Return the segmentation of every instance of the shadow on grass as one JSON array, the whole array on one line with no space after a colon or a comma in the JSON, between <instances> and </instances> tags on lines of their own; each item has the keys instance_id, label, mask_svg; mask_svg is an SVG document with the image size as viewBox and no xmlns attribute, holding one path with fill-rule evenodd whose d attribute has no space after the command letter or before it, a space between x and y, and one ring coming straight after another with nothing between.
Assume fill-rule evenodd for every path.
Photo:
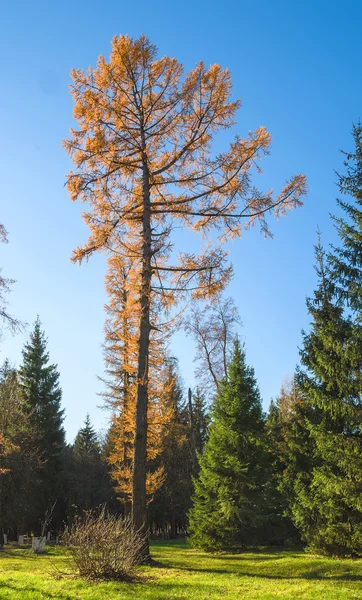
<instances>
[{"instance_id":1,"label":"shadow on grass","mask_svg":"<svg viewBox=\"0 0 362 600\"><path fill-rule=\"evenodd\" d=\"M53 593L48 590L44 592L38 588L30 584L28 585L20 585L18 586L9 582L0 582L0 595L3 588L4 592L7 589L19 592L21 593L28 592L36 593L35 599L40 600L43 598L50 599L48 598L53 598L61 600L74 600L74 596L70 596L70 595L59 592Z\"/></svg>"},{"instance_id":2,"label":"shadow on grass","mask_svg":"<svg viewBox=\"0 0 362 600\"><path fill-rule=\"evenodd\" d=\"M296 575L288 574L267 574L259 571L253 572L247 569L237 568L236 565L227 569L206 567L202 568L186 566L181 563L175 563L174 561L170 564L155 560L152 560L150 566L152 567L171 570L173 569L187 572L191 574L198 573L228 575L234 575L244 577L257 578L271 580L295 580L318 581L362 581L362 575L352 574L347 573L340 575L325 575L320 569L316 570L311 570L301 574ZM256 560L253 557L252 561Z\"/></svg>"}]
</instances>

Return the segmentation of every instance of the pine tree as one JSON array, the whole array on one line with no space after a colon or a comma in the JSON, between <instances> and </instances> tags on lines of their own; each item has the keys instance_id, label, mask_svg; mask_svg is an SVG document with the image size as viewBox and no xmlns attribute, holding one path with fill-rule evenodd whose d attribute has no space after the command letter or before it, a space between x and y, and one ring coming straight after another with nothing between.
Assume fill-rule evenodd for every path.
<instances>
[{"instance_id":1,"label":"pine tree","mask_svg":"<svg viewBox=\"0 0 362 600\"><path fill-rule=\"evenodd\" d=\"M41 323L38 316L33 331L23 351L23 362L19 370L19 379L23 397L30 417L31 426L35 432L37 448L42 464L42 470L40 476L41 483L38 496L39 518L43 516L46 509L60 496L60 480L62 469L62 458L65 445L65 432L62 424L64 419L64 411L61 407L61 390L59 386L59 374L55 365L49 364L49 355L47 351L47 341L44 333L41 329Z\"/></svg>"},{"instance_id":2,"label":"pine tree","mask_svg":"<svg viewBox=\"0 0 362 600\"><path fill-rule=\"evenodd\" d=\"M200 463L199 479L195 483L194 503L190 513L190 528L193 544L208 549L218 549L257 543L261 540L263 520L263 490L265 483L265 450L263 439L264 416L262 410L260 396L253 369L246 364L245 351L236 340L232 357L228 370L228 378L223 379L213 405L208 439Z\"/></svg>"},{"instance_id":3,"label":"pine tree","mask_svg":"<svg viewBox=\"0 0 362 600\"><path fill-rule=\"evenodd\" d=\"M304 419L301 425L301 438L310 438L305 448L306 466L295 476L292 509L295 522L309 546L324 553L345 555L362 551L362 468L361 395L362 384L361 369L361 328L344 314L344 306L332 280L322 247L318 242L316 253L319 284L313 298L307 301L308 310L313 320L310 333L303 335L303 347L301 351L302 368L298 372L298 385L306 403Z\"/></svg>"}]
</instances>

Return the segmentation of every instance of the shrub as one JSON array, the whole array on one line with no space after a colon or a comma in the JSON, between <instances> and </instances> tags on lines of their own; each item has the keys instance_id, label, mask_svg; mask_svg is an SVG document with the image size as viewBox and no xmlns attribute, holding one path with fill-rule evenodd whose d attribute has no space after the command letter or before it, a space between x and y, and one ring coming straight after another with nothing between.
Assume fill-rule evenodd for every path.
<instances>
[{"instance_id":1,"label":"shrub","mask_svg":"<svg viewBox=\"0 0 362 600\"><path fill-rule=\"evenodd\" d=\"M143 557L142 551L145 544L145 534L135 531L131 519L109 514L103 507L100 511L89 511L81 518L76 518L72 526L68 528L62 538L62 542L68 547L73 565L80 575L88 578L129 579L134 575L135 567L142 563Z\"/></svg>"}]
</instances>

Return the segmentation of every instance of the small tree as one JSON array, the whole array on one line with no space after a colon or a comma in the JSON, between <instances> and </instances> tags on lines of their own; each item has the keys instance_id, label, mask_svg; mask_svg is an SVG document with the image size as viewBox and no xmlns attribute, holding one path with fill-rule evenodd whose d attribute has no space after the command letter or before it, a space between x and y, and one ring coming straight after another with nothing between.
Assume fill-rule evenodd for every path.
<instances>
[{"instance_id":1,"label":"small tree","mask_svg":"<svg viewBox=\"0 0 362 600\"><path fill-rule=\"evenodd\" d=\"M71 470L70 474L72 499L78 508L82 510L87 510L95 508L106 500L104 496L105 482L107 475L106 463L102 459L100 446L97 435L91 423L89 414L87 414L83 427L80 428L76 436L72 449L72 460L70 466Z\"/></svg>"},{"instance_id":2,"label":"small tree","mask_svg":"<svg viewBox=\"0 0 362 600\"><path fill-rule=\"evenodd\" d=\"M219 297L212 303L207 305L201 310L199 306L195 304L185 322L185 329L188 334L192 335L196 343L196 360L198 364L196 375L204 390L214 394L219 387L221 380L228 375L228 365L232 351L233 343L237 333L237 326L241 324L238 311L232 298L223 299Z\"/></svg>"},{"instance_id":3,"label":"small tree","mask_svg":"<svg viewBox=\"0 0 362 600\"><path fill-rule=\"evenodd\" d=\"M201 457L199 477L195 484L195 491L192 508L190 512L190 531L193 544L208 549L225 549L235 546L239 547L248 544L254 544L262 541L263 509L263 493L265 482L265 450L263 442L264 417L262 412L260 396L253 369L246 364L245 351L236 340L231 361L228 370L228 378L223 379L213 405L209 433L204 452Z\"/></svg>"},{"instance_id":4,"label":"small tree","mask_svg":"<svg viewBox=\"0 0 362 600\"><path fill-rule=\"evenodd\" d=\"M7 278L3 277L0 269L0 320L2 321L4 328L10 329L11 332L14 333L18 331L22 328L22 324L19 320L15 318L8 312L7 305L6 295L9 293L11 285L14 283L14 280ZM4 226L0 223L0 242L4 243L8 242L7 232ZM4 333L0 329L0 334Z\"/></svg>"}]
</instances>

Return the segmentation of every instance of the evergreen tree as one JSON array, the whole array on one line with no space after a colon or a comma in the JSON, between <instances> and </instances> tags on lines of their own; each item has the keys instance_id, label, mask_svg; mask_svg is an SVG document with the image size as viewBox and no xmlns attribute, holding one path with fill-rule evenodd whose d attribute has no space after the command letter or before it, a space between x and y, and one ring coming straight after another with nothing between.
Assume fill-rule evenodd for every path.
<instances>
[{"instance_id":1,"label":"evergreen tree","mask_svg":"<svg viewBox=\"0 0 362 600\"><path fill-rule=\"evenodd\" d=\"M75 439L72 450L71 475L70 482L72 503L80 510L87 510L92 509L109 500L108 496L111 492L110 485L110 479L107 470L107 465L102 456L101 449L97 434L91 423L89 414L87 414L83 427L80 428Z\"/></svg>"},{"instance_id":2,"label":"evergreen tree","mask_svg":"<svg viewBox=\"0 0 362 600\"><path fill-rule=\"evenodd\" d=\"M292 516L290 508L294 499L294 485L296 477L301 473L310 473L310 468L308 460L308 433L303 425L305 420L305 405L294 376L293 380L285 382L282 387L279 395L270 405L266 423L266 440L268 451L270 477L268 478L266 495L268 499L268 541L271 545L278 544L295 544L300 542L300 536L292 521Z\"/></svg>"},{"instance_id":3,"label":"evergreen tree","mask_svg":"<svg viewBox=\"0 0 362 600\"><path fill-rule=\"evenodd\" d=\"M192 403L193 423L195 434L195 446L197 454L201 454L204 448L206 441L209 422L208 407L205 397L201 390L197 387L195 392L192 398Z\"/></svg>"},{"instance_id":4,"label":"evergreen tree","mask_svg":"<svg viewBox=\"0 0 362 600\"><path fill-rule=\"evenodd\" d=\"M156 464L162 467L164 479L163 484L157 491L151 504L149 510L150 521L156 530L161 530L164 537L175 538L179 530L186 531L187 513L191 505L192 483L192 459L189 432L189 425L188 410L185 404L183 390L175 359L169 359L167 364L168 374L165 387L167 391L167 397L166 402L171 416L168 422L163 427L162 436L162 451L156 459Z\"/></svg>"},{"instance_id":5,"label":"evergreen tree","mask_svg":"<svg viewBox=\"0 0 362 600\"><path fill-rule=\"evenodd\" d=\"M346 173L339 176L338 186L342 195L349 197L349 200L338 199L337 203L344 213L344 217L333 217L342 245L329 254L328 258L332 266L332 275L340 296L347 302L358 322L362 320L362 199L362 123L353 126L354 151L348 153L344 152Z\"/></svg>"},{"instance_id":6,"label":"evergreen tree","mask_svg":"<svg viewBox=\"0 0 362 600\"><path fill-rule=\"evenodd\" d=\"M232 357L228 370L228 377L223 379L213 405L208 439L201 457L199 478L195 483L194 503L190 513L190 531L193 544L208 549L218 549L257 543L262 541L262 528L264 521L264 510L263 501L265 482L265 450L263 439L264 416L262 410L260 396L253 369L246 364L245 351L236 340Z\"/></svg>"},{"instance_id":7,"label":"evergreen tree","mask_svg":"<svg viewBox=\"0 0 362 600\"><path fill-rule=\"evenodd\" d=\"M11 530L23 533L27 524L34 518L34 503L37 484L37 475L39 464L36 446L36 438L31 426L30 419L20 392L17 371L6 360L0 370L0 438L2 445L0 442L0 535Z\"/></svg>"},{"instance_id":8,"label":"evergreen tree","mask_svg":"<svg viewBox=\"0 0 362 600\"><path fill-rule=\"evenodd\" d=\"M319 284L313 298L307 301L308 310L313 320L310 333L303 335L303 347L301 351L302 368L298 372L298 384L306 403L304 419L301 424L301 438L309 438L309 443L305 446L306 460L310 467L299 471L295 478L292 510L295 522L309 546L317 550L331 554L348 554L362 551L362 465L361 402L362 380L361 327L344 314L344 306L331 277L320 242L316 248L317 268Z\"/></svg>"},{"instance_id":9,"label":"evergreen tree","mask_svg":"<svg viewBox=\"0 0 362 600\"><path fill-rule=\"evenodd\" d=\"M73 450L74 456L81 459L93 458L95 455L100 456L100 449L98 441L97 434L92 425L89 414L87 414L83 427L79 429L73 445Z\"/></svg>"},{"instance_id":10,"label":"evergreen tree","mask_svg":"<svg viewBox=\"0 0 362 600\"><path fill-rule=\"evenodd\" d=\"M38 498L39 518L43 517L46 509L61 495L60 482L62 471L62 460L65 447L65 432L63 426L64 412L61 408L61 390L59 386L59 374L55 365L49 364L49 355L47 351L47 341L44 333L41 329L41 323L38 316L33 331L23 351L23 363L19 370L19 379L23 397L30 417L31 426L36 434L36 443L42 465Z\"/></svg>"}]
</instances>

